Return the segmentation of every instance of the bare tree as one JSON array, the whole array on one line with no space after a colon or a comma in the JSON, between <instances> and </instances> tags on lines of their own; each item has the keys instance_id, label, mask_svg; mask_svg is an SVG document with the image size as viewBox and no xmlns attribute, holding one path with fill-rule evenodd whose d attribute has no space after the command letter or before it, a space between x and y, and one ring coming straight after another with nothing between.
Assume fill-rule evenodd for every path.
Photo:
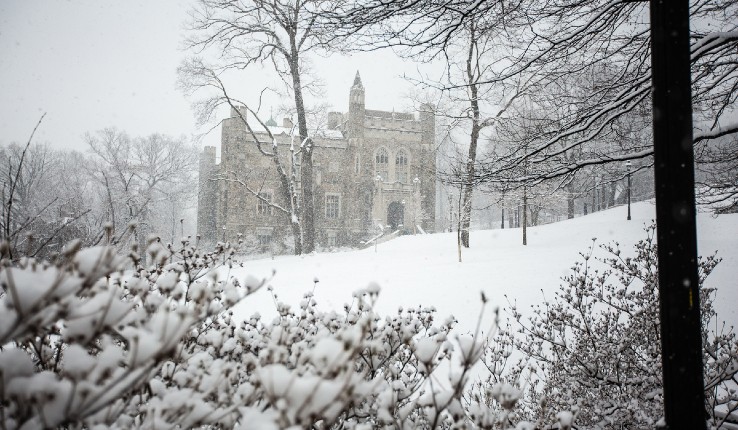
<instances>
[{"instance_id":1,"label":"bare tree","mask_svg":"<svg viewBox=\"0 0 738 430\"><path fill-rule=\"evenodd\" d=\"M477 186L477 155L484 140L491 136L486 131L491 130L494 125L505 119L507 113L518 99L525 97L528 89L535 80L524 81L512 78L509 82L489 85L484 82L495 66L505 55L500 49L499 39L504 36L500 30L487 22L478 22L470 19L454 40L445 45L442 54L446 69L442 80L435 82L426 78L413 80L420 86L440 95L438 112L447 128L446 132L448 139L455 141L467 141L458 145L463 147L463 154L451 153L444 155L456 158L440 173L444 182L452 183L461 189L460 237L463 247L469 247L470 226L472 219L474 190Z\"/></svg>"},{"instance_id":2,"label":"bare tree","mask_svg":"<svg viewBox=\"0 0 738 430\"><path fill-rule=\"evenodd\" d=\"M697 183L700 188L698 195L698 201L711 207L718 213L733 213L738 212L738 139L734 136L726 136L698 144L697 153L701 162L697 165Z\"/></svg>"},{"instance_id":3,"label":"bare tree","mask_svg":"<svg viewBox=\"0 0 738 430\"><path fill-rule=\"evenodd\" d=\"M182 202L195 197L196 186L194 180L197 169L197 150L182 139L176 139L165 135L155 134L142 138L130 138L126 133L113 128L108 128L85 136L90 152L88 169L98 186L101 216L109 225L109 231L112 238L121 239L130 229L131 225L135 225L136 242L144 249L148 234L170 231L170 223L158 224L154 215L162 209L162 204L171 202L175 198Z\"/></svg>"},{"instance_id":4,"label":"bare tree","mask_svg":"<svg viewBox=\"0 0 738 430\"><path fill-rule=\"evenodd\" d=\"M33 137L44 116L42 116L27 143L23 146L12 144L6 147L0 147L0 181L2 181L2 200L0 226L0 234L5 245L3 253L13 259L23 255L33 257L46 257L51 253L60 251L65 243L74 237L86 241L88 235L81 219L86 217L89 211L81 189L85 185L74 181L75 171L68 171L66 153L53 150L47 145L33 143Z\"/></svg>"},{"instance_id":5,"label":"bare tree","mask_svg":"<svg viewBox=\"0 0 738 430\"><path fill-rule=\"evenodd\" d=\"M187 42L189 47L199 52L214 51L220 59L220 64L213 70L244 69L256 65L270 64L292 93L297 117L297 135L299 139L301 174L302 219L301 228L304 252L312 252L315 248L315 240L313 184L313 156L314 144L309 132L305 106L304 93L305 53L323 49L327 39L334 36L321 21L321 17L332 10L335 2L324 0L291 0L283 2L260 0L200 0L198 6L191 11L190 37ZM198 69L184 67L183 72L191 72Z\"/></svg>"},{"instance_id":6,"label":"bare tree","mask_svg":"<svg viewBox=\"0 0 738 430\"><path fill-rule=\"evenodd\" d=\"M651 70L649 61L651 49L647 3L627 1L579 0L572 2L545 1L521 2L460 0L435 2L417 1L355 0L345 5L334 19L364 38L366 50L390 46L402 46L413 50L438 54L462 35L469 22L494 22L506 35L500 48L508 54L480 83L504 83L513 78L532 76L539 78L538 88L549 94L548 109L559 121L550 125L528 152L517 154L509 160L507 168L511 169L525 160L549 167L536 169L542 179L564 177L587 166L647 159L653 154L652 144L646 141L612 151L584 152L580 158L566 160L562 155L589 142L611 139L615 133L611 126L622 118L647 112L644 124L650 125ZM733 119L738 87L738 3L732 0L691 0L692 95L696 122L695 143L738 132L738 123ZM568 82L573 79L586 85L587 91L573 94ZM485 170L478 174L480 180L498 173ZM535 102L540 103L545 96L536 93Z\"/></svg>"}]
</instances>

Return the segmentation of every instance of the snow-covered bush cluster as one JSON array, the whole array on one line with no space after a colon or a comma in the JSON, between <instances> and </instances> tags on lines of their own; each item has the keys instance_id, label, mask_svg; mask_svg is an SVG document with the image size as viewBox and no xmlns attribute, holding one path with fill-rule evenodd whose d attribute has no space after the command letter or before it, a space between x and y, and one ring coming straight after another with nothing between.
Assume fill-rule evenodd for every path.
<instances>
[{"instance_id":1,"label":"snow-covered bush cluster","mask_svg":"<svg viewBox=\"0 0 738 430\"><path fill-rule=\"evenodd\" d=\"M259 287L259 283L243 285L234 280L219 280L203 276L211 268L228 258L228 250L221 246L216 252L201 254L185 240L177 253L152 239L147 250L153 265L147 269L138 265L141 260L135 251L122 256L114 246L79 247L79 241L68 244L65 251L50 261L39 261L32 258L2 259L0 271L0 337L2 347L0 351L0 418L5 429L50 428L78 424L129 427L153 404L149 382L158 374L165 359L180 355L183 338L196 323L219 313Z\"/></svg>"},{"instance_id":2,"label":"snow-covered bush cluster","mask_svg":"<svg viewBox=\"0 0 738 430\"><path fill-rule=\"evenodd\" d=\"M236 322L228 308L265 284L265 280L218 278L218 266L233 264L231 250L223 244L213 253L202 253L185 240L177 251L152 239L147 250L150 266L144 268L136 251L123 256L112 246L82 248L75 242L52 261L3 259L0 281L2 285L0 328L0 394L3 406L0 418L5 429L51 428L60 426L100 428L189 428L203 426L250 428L362 428L377 427L412 428L459 427L480 420L507 428L487 406L478 405L476 416L468 416L463 397L471 370L484 351L486 338L452 335L453 318L437 324L433 308L400 309L396 315L381 318L372 309L380 288L374 284L354 294L353 302L341 312L319 312L311 293L295 308L275 301L280 316L275 321L262 321L259 316ZM502 416L510 412L520 391L501 385L492 394L502 401Z\"/></svg>"},{"instance_id":3,"label":"snow-covered bush cluster","mask_svg":"<svg viewBox=\"0 0 738 430\"><path fill-rule=\"evenodd\" d=\"M257 315L238 321L228 308L268 283L254 278L236 280L226 274L233 262L233 249L221 243L214 252L203 253L185 239L177 249L152 240L147 250L149 265L144 267L136 251L123 256L114 246L83 248L74 243L52 261L3 259L0 269L0 339L0 418L5 429L59 427L152 428L471 428L494 429L653 427L661 415L662 405L657 296L653 229L637 246L635 257L623 257L617 247L607 247L606 271L593 270L590 251L576 266L555 298L544 303L527 318L512 306L513 321L506 326L462 335L455 333L453 318L437 322L434 308L399 309L395 315L380 316L372 308L380 289L376 284L356 293L342 311L321 311L310 293L295 307L274 300L279 316L268 322ZM705 406L714 428L738 403L734 389L738 367L735 335L705 333L705 374L709 404ZM718 264L716 258L701 261L701 280ZM706 290L703 302L706 322L714 316ZM488 305L482 294L480 312Z\"/></svg>"},{"instance_id":4,"label":"snow-covered bush cluster","mask_svg":"<svg viewBox=\"0 0 738 430\"><path fill-rule=\"evenodd\" d=\"M520 409L528 414L550 420L559 411L571 410L575 412L577 425L583 428L654 428L663 414L662 373L659 319L658 280L655 230L653 226L647 229L647 237L636 244L635 255L628 257L614 244L601 246L608 254L601 261L605 266L592 264L593 248L577 262L554 297L536 306L526 315L512 305L513 330L502 331L500 343L523 355L525 364L511 367L514 378L526 373L527 392ZM738 410L738 395L735 390L738 385L738 342L732 329L716 327L715 313L712 306L713 290L701 287L705 380L707 402L706 413L713 428L719 428L728 414ZM699 261L700 285L720 260L711 255Z\"/></svg>"}]
</instances>

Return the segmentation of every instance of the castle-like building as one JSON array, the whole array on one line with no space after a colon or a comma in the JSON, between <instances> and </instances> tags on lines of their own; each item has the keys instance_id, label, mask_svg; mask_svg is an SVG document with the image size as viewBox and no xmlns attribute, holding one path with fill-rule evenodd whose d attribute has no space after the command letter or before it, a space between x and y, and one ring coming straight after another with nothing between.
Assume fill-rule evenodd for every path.
<instances>
[{"instance_id":1,"label":"castle-like building","mask_svg":"<svg viewBox=\"0 0 738 430\"><path fill-rule=\"evenodd\" d=\"M435 232L436 171L434 114L429 106L424 105L418 115L365 109L365 91L358 71L350 91L348 113L330 112L326 127L313 132L313 179L316 243L320 250L341 246L358 246L381 231ZM198 207L198 235L205 241L234 240L239 236L252 241L265 250L281 254L292 243L289 216L273 208L253 194L257 191L263 198L283 207L287 207L273 160L261 154L253 136L248 132L240 116L246 117L244 111L231 110L231 117L222 122L221 161L216 164L216 147L207 146L201 156ZM289 168L290 145L299 145L290 119L284 119L281 127L271 118L266 124L279 146L279 153L284 157L284 167ZM271 142L266 132L256 132L256 137L269 149Z\"/></svg>"}]
</instances>

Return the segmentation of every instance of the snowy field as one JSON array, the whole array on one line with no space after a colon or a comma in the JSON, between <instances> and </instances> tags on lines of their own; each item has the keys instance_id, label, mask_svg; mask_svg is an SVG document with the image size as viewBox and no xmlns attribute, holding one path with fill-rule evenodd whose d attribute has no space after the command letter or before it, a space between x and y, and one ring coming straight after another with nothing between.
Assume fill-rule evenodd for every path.
<instances>
[{"instance_id":1,"label":"snowy field","mask_svg":"<svg viewBox=\"0 0 738 430\"><path fill-rule=\"evenodd\" d=\"M458 321L458 332L474 331L481 308L480 291L490 297L490 305L485 313L489 319L493 305L502 308L515 301L523 313L533 304L541 302L543 296L552 297L561 283L560 279L597 238L597 244L618 241L625 255L632 255L632 244L645 237L644 227L656 217L653 202L643 202L632 205L632 221L626 221L626 208L622 206L575 219L528 229L528 246L521 245L521 229L472 231L471 248L462 250L462 263L457 262L456 232L402 237L378 245L376 253L374 247L362 250L336 253L320 253L302 257L282 256L271 259L246 261L243 268L235 269L231 274L241 278L247 275L267 277L276 272L270 283L279 301L297 307L304 293L313 290L313 279L319 279L314 291L319 309L340 311L352 301L352 292L366 287L373 282L380 284L381 292L375 308L382 314L394 313L400 307L436 307L440 320L452 314ZM719 318L735 327L738 323L738 214L715 216L702 212L698 216L699 255L707 255L716 251L723 260L708 279L706 285L717 288L716 308ZM238 317L244 318L258 312L268 321L276 315L276 308L270 292L265 288L238 305L235 311ZM604 251L597 248L594 256L604 256Z\"/></svg>"}]
</instances>

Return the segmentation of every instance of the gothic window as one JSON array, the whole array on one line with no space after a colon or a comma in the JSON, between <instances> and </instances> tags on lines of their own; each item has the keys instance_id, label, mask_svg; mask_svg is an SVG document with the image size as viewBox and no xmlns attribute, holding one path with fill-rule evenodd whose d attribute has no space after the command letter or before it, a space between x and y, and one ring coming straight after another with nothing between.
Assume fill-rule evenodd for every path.
<instances>
[{"instance_id":1,"label":"gothic window","mask_svg":"<svg viewBox=\"0 0 738 430\"><path fill-rule=\"evenodd\" d=\"M395 162L395 166L396 180L401 183L405 184L408 183L408 158L407 153L403 150L397 151Z\"/></svg>"},{"instance_id":2,"label":"gothic window","mask_svg":"<svg viewBox=\"0 0 738 430\"><path fill-rule=\"evenodd\" d=\"M389 156L387 150L384 148L379 148L376 153L375 158L375 174L381 176L383 181L387 181L389 178Z\"/></svg>"},{"instance_id":3,"label":"gothic window","mask_svg":"<svg viewBox=\"0 0 738 430\"><path fill-rule=\"evenodd\" d=\"M257 213L261 215L271 215L272 213L271 207L268 203L272 201L272 193L267 191L259 192L259 197L257 201Z\"/></svg>"},{"instance_id":4,"label":"gothic window","mask_svg":"<svg viewBox=\"0 0 738 430\"><path fill-rule=\"evenodd\" d=\"M336 194L327 194L325 198L325 217L328 219L338 219L340 215L340 195Z\"/></svg>"}]
</instances>

